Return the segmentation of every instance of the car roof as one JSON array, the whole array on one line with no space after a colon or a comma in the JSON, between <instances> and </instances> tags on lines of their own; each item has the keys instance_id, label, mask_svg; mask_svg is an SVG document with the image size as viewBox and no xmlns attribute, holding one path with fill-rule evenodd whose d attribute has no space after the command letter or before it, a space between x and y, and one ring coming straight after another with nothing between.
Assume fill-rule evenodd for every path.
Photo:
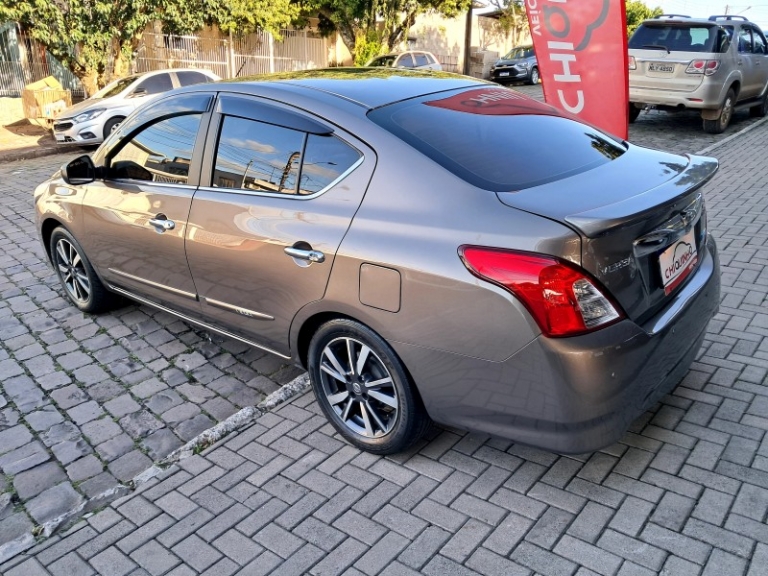
<instances>
[{"instance_id":1,"label":"car roof","mask_svg":"<svg viewBox=\"0 0 768 576\"><path fill-rule=\"evenodd\" d=\"M740 18L726 18L725 16L715 19L690 17L679 15L664 16L647 19L642 24L655 24L662 25L668 23L677 25L678 24L710 25L708 26L719 25L728 25L753 24L749 20L745 20Z\"/></svg>"},{"instance_id":2,"label":"car roof","mask_svg":"<svg viewBox=\"0 0 768 576\"><path fill-rule=\"evenodd\" d=\"M273 88L294 92L298 89L305 93L310 90L318 91L344 100L371 109L428 94L467 87L487 86L497 88L497 85L456 74L434 71L405 70L385 68L328 68L250 77L236 80L228 80L212 84L221 86L229 84L239 92L258 95L261 88L267 85ZM209 90L212 85L205 85Z\"/></svg>"}]
</instances>

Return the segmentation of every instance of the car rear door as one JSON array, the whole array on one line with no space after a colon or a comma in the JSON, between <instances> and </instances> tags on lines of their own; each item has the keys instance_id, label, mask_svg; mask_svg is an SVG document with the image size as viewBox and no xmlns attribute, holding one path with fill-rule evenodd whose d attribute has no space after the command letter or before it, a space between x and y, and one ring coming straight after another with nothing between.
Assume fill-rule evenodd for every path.
<instances>
[{"instance_id":1,"label":"car rear door","mask_svg":"<svg viewBox=\"0 0 768 576\"><path fill-rule=\"evenodd\" d=\"M165 99L125 123L107 144L108 150L101 162L105 178L88 185L83 204L83 221L86 234L83 243L95 267L107 282L158 302L166 303L175 308L197 309L197 294L186 259L184 247L189 211L198 180L200 160L214 94L197 93Z\"/></svg>"},{"instance_id":2,"label":"car rear door","mask_svg":"<svg viewBox=\"0 0 768 576\"><path fill-rule=\"evenodd\" d=\"M768 80L768 44L761 30L752 26L752 57L755 74L757 95L762 94L765 90Z\"/></svg>"},{"instance_id":3,"label":"car rear door","mask_svg":"<svg viewBox=\"0 0 768 576\"><path fill-rule=\"evenodd\" d=\"M289 355L289 327L299 308L323 297L336 252L366 191L376 161L373 151L352 136L293 108L253 97L227 94L220 95L206 150L201 185L192 202L186 241L188 262L201 300L201 309L207 320L278 353Z\"/></svg>"}]
</instances>

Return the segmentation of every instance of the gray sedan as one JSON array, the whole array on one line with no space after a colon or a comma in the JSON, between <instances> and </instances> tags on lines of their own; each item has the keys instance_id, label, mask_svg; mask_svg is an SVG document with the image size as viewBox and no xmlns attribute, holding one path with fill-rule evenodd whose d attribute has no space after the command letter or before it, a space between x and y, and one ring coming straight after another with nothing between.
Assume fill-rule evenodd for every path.
<instances>
[{"instance_id":1,"label":"gray sedan","mask_svg":"<svg viewBox=\"0 0 768 576\"><path fill-rule=\"evenodd\" d=\"M708 233L702 188L718 168L713 158L681 156L635 147L507 88L455 75L387 70L338 69L287 74L273 78L193 86L161 97L128 117L94 154L76 159L34 191L39 236L72 304L91 314L119 305L121 296L155 307L209 330L237 339L307 367L319 405L341 435L356 446L380 454L404 450L434 422L496 435L558 452L582 453L614 443L635 419L675 386L690 367L719 302L719 265L715 243Z\"/></svg>"}]
</instances>

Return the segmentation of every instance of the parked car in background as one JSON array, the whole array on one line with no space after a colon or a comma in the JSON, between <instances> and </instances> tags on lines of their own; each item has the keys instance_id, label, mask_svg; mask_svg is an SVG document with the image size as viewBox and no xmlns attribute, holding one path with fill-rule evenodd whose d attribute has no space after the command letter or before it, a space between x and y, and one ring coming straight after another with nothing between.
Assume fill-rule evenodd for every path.
<instances>
[{"instance_id":1,"label":"parked car in background","mask_svg":"<svg viewBox=\"0 0 768 576\"><path fill-rule=\"evenodd\" d=\"M54 122L53 131L56 141L61 144L76 144L85 146L99 144L132 112L140 105L165 92L174 88L217 81L221 78L206 69L171 69L137 74L116 80L100 90L89 98L63 111Z\"/></svg>"},{"instance_id":2,"label":"parked car in background","mask_svg":"<svg viewBox=\"0 0 768 576\"><path fill-rule=\"evenodd\" d=\"M373 59L366 65L369 67L383 67L398 68L419 69L442 70L442 66L434 55L430 52L413 50L405 52L387 54Z\"/></svg>"},{"instance_id":3,"label":"parked car in background","mask_svg":"<svg viewBox=\"0 0 768 576\"><path fill-rule=\"evenodd\" d=\"M539 70L536 57L533 46L520 46L514 48L501 58L495 62L491 68L490 75L491 80L501 84L523 81L529 84L537 84L540 80Z\"/></svg>"},{"instance_id":4,"label":"parked car in background","mask_svg":"<svg viewBox=\"0 0 768 576\"><path fill-rule=\"evenodd\" d=\"M654 151L619 140L527 96L484 82L453 74L356 68L298 72L257 80L193 86L162 97L133 113L93 155L75 159L34 191L37 231L67 297L84 313L106 310L121 295L306 366L320 407L341 436L362 449L381 454L401 451L418 439L433 421L494 435L558 452L585 453L615 443L634 420L677 385L692 363L719 304L719 269L716 245L707 228L702 187L718 170L715 159Z\"/></svg>"},{"instance_id":5,"label":"parked car in background","mask_svg":"<svg viewBox=\"0 0 768 576\"><path fill-rule=\"evenodd\" d=\"M649 106L672 112L687 109L700 111L704 130L709 133L722 133L728 126L735 110L748 108L753 116L765 116L768 112L768 45L761 29L743 16L727 15L700 19L677 15L664 15L643 22L629 39L629 118L632 123L644 107Z\"/></svg>"}]
</instances>

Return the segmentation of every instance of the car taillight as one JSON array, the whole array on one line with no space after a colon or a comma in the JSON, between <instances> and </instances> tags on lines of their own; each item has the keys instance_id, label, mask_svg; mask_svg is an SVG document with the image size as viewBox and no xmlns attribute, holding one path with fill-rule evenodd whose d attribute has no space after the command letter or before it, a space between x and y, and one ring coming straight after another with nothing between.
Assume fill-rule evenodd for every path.
<instances>
[{"instance_id":1,"label":"car taillight","mask_svg":"<svg viewBox=\"0 0 768 576\"><path fill-rule=\"evenodd\" d=\"M629 70L635 70L637 69L635 57L633 56L629 56L628 61L628 66Z\"/></svg>"},{"instance_id":2,"label":"car taillight","mask_svg":"<svg viewBox=\"0 0 768 576\"><path fill-rule=\"evenodd\" d=\"M524 304L546 336L553 337L564 337L590 332L621 319L623 315L601 291L593 280L583 270L549 256L491 248L471 246L461 246L459 253L465 265L475 276L503 287L514 295Z\"/></svg>"},{"instance_id":3,"label":"car taillight","mask_svg":"<svg viewBox=\"0 0 768 576\"><path fill-rule=\"evenodd\" d=\"M689 63L685 73L692 74L704 74L709 76L715 73L718 69L720 64L719 60L694 60Z\"/></svg>"}]
</instances>

